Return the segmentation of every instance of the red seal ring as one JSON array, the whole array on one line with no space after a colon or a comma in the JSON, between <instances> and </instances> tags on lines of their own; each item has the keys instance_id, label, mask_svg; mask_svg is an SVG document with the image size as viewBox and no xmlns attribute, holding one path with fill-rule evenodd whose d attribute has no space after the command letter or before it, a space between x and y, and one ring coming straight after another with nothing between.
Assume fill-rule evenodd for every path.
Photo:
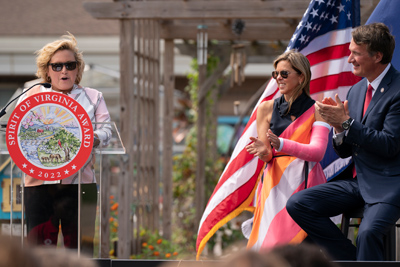
<instances>
[{"instance_id":1,"label":"red seal ring","mask_svg":"<svg viewBox=\"0 0 400 267\"><path fill-rule=\"evenodd\" d=\"M63 179L71 176L77 173L84 165L90 156L93 146L93 127L90 119L86 111L76 100L61 93L46 92L32 95L20 103L11 114L7 124L6 137L7 146L10 156L18 167L26 174L37 179L48 181L54 181Z\"/></svg>"}]
</instances>

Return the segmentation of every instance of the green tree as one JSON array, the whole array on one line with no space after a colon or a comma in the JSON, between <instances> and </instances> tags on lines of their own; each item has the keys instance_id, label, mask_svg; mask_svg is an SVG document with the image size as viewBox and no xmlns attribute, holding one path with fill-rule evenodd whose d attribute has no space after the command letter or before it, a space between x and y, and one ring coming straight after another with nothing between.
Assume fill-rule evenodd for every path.
<instances>
[{"instance_id":1,"label":"green tree","mask_svg":"<svg viewBox=\"0 0 400 267\"><path fill-rule=\"evenodd\" d=\"M64 152L65 157L64 161L66 162L71 160L71 154L74 155L78 150L81 144L80 140L73 134L65 129L61 129L51 138L49 140L46 144L46 148L47 148L55 152Z\"/></svg>"}]
</instances>

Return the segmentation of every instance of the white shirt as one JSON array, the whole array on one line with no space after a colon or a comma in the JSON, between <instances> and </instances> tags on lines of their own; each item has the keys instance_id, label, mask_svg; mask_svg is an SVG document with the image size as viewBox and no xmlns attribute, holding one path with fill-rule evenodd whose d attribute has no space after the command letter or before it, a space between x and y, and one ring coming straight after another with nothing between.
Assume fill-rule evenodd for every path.
<instances>
[{"instance_id":1,"label":"white shirt","mask_svg":"<svg viewBox=\"0 0 400 267\"><path fill-rule=\"evenodd\" d=\"M372 92L372 96L375 94L376 90L385 76L389 70L391 66L391 63L389 63L382 73L374 80L375 81L370 82L367 80L368 87L371 83L372 88L373 88ZM334 129L333 139L333 143L334 141L336 145L339 145L343 143L343 140L344 136L347 136L348 130L346 130L340 133L336 133ZM353 121L351 124L355 121L353 119Z\"/></svg>"}]
</instances>

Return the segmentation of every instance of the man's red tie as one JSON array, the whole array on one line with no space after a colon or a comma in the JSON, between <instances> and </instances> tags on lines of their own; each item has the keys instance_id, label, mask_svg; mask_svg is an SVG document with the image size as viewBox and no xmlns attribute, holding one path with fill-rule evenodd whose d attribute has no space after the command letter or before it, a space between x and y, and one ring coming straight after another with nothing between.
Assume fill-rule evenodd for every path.
<instances>
[{"instance_id":1,"label":"man's red tie","mask_svg":"<svg viewBox=\"0 0 400 267\"><path fill-rule=\"evenodd\" d=\"M370 85L368 87L366 94L364 105L363 112L363 117L371 101L373 88L370 83ZM356 174L355 164L353 167L353 178L356 177L357 173Z\"/></svg>"},{"instance_id":2,"label":"man's red tie","mask_svg":"<svg viewBox=\"0 0 400 267\"><path fill-rule=\"evenodd\" d=\"M373 86L372 88L371 83L368 87L366 94L364 105L363 114L364 115L368 107L368 106L370 103L372 96Z\"/></svg>"}]
</instances>

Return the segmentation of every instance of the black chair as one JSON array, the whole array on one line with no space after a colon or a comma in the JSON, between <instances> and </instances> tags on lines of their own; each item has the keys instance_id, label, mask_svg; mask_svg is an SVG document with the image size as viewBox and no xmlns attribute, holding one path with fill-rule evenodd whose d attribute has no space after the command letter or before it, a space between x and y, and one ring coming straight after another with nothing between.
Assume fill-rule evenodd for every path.
<instances>
[{"instance_id":1,"label":"black chair","mask_svg":"<svg viewBox=\"0 0 400 267\"><path fill-rule=\"evenodd\" d=\"M389 233L385 236L384 240L385 252L385 260L388 261L396 261L396 226L400 226L397 224L392 227L392 228ZM343 234L347 237L348 237L349 226L350 227L359 227L359 223L350 223L351 218L358 218L362 220L363 216L364 209L363 207L358 209L347 212L342 215L341 230Z\"/></svg>"}]
</instances>

